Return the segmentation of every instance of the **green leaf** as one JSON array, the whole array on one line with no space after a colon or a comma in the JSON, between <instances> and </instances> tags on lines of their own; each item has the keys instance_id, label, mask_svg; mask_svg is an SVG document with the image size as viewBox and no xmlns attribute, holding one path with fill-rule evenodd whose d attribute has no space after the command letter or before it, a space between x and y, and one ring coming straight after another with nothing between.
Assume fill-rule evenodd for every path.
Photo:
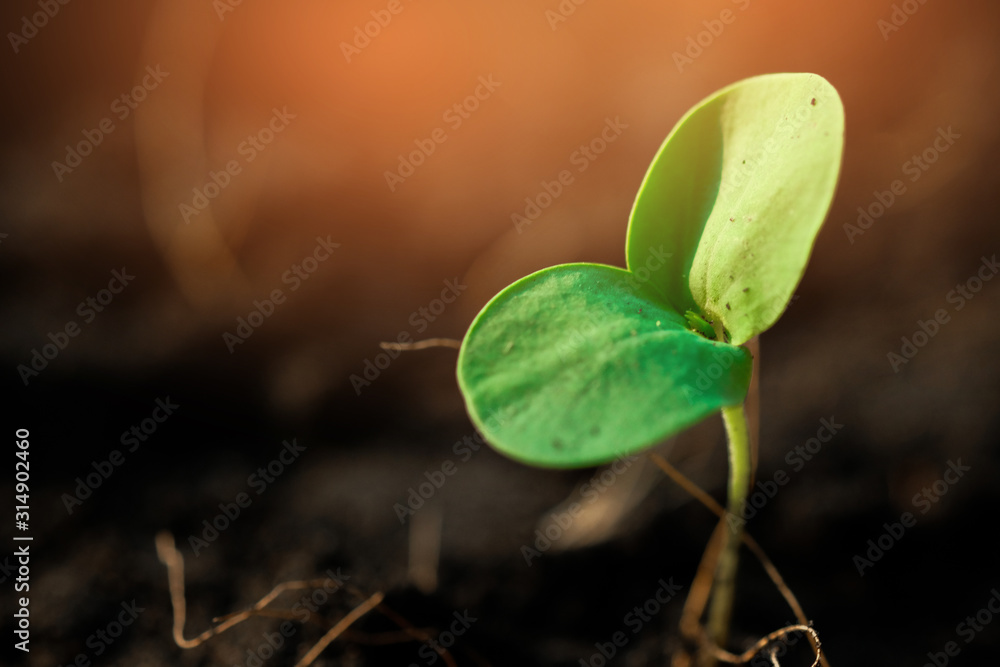
<instances>
[{"instance_id":1,"label":"green leaf","mask_svg":"<svg viewBox=\"0 0 1000 667\"><path fill-rule=\"evenodd\" d=\"M726 406L742 403L749 385L752 361L746 349L710 340L688 329L688 322L656 293L627 270L598 264L566 264L539 271L507 287L487 305L472 324L463 343L458 360L458 380L473 421L492 446L514 459L539 466L574 467L593 465L651 446Z\"/></svg>"},{"instance_id":2,"label":"green leaf","mask_svg":"<svg viewBox=\"0 0 1000 667\"><path fill-rule=\"evenodd\" d=\"M694 107L675 127L657 153L637 195L630 220L626 249L628 267L638 275L647 270L651 284L681 312L691 309L710 321L721 321L734 344L741 344L769 328L784 311L805 269L813 244L834 195L843 150L844 110L835 88L816 74L772 74L744 80L715 93ZM654 268L666 254L665 265Z\"/></svg>"},{"instance_id":3,"label":"green leaf","mask_svg":"<svg viewBox=\"0 0 1000 667\"><path fill-rule=\"evenodd\" d=\"M671 132L648 170L633 207L626 247L629 271L596 264L562 265L543 270L514 283L489 302L468 330L459 355L458 378L471 418L492 445L513 458L536 465L567 467L594 465L653 445L716 411L742 402L749 386L752 358L741 344L770 327L785 308L801 276L834 192L843 148L843 109L836 91L821 77L809 74L777 74L745 80L716 93L692 109Z\"/></svg>"}]
</instances>

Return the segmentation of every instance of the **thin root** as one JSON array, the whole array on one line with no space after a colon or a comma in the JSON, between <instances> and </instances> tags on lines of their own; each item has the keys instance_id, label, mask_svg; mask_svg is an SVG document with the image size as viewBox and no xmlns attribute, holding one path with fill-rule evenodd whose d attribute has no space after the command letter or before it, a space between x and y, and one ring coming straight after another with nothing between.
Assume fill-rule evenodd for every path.
<instances>
[{"instance_id":1,"label":"thin root","mask_svg":"<svg viewBox=\"0 0 1000 667\"><path fill-rule=\"evenodd\" d=\"M695 579L696 583L713 571L722 532L725 528L726 512L718 502L657 453L649 453L650 458L678 485L718 517L720 521L713 534L699 568ZM811 645L817 656L817 663L825 667L831 667L820 648L819 641L795 595L788 586L771 560L748 532L743 530L742 541L759 561L790 607L800 625L789 626L775 633L790 632L789 628L807 628ZM698 621L707 603L709 587L693 585L682 615L681 632L689 637L707 641ZM713 651L722 651L713 644ZM761 641L767 640L773 633Z\"/></svg>"},{"instance_id":2,"label":"thin root","mask_svg":"<svg viewBox=\"0 0 1000 667\"><path fill-rule=\"evenodd\" d=\"M197 647L209 639L254 616L260 616L289 619L291 612L264 608L285 591L326 586L332 581L340 585L336 580L322 579L286 582L276 586L249 609L213 619L218 624L191 639L184 639L184 628L186 621L186 599L184 589L184 563L182 554L178 551L172 534L163 530L156 537L156 546L159 559L167 568L169 589L173 610L173 639L179 647L187 649ZM367 612L381 604L385 594L376 592L342 618L321 639L300 661L295 667L309 667L325 648Z\"/></svg>"},{"instance_id":3,"label":"thin root","mask_svg":"<svg viewBox=\"0 0 1000 667\"><path fill-rule=\"evenodd\" d=\"M749 663L753 657L778 640L794 632L805 632L809 637L815 653L815 659L810 667L817 667L822 662L822 652L820 648L820 641L818 635L810 625L790 625L775 631L764 637L753 646L745 652L737 656L712 645L711 650L717 659L732 664L740 665ZM773 664L778 665L773 649L769 654Z\"/></svg>"},{"instance_id":4,"label":"thin root","mask_svg":"<svg viewBox=\"0 0 1000 667\"><path fill-rule=\"evenodd\" d=\"M296 667L307 667L312 664L325 648L356 621L373 608L380 604L385 595L381 592L376 592L366 600L356 607L324 635L316 645L297 663Z\"/></svg>"}]
</instances>

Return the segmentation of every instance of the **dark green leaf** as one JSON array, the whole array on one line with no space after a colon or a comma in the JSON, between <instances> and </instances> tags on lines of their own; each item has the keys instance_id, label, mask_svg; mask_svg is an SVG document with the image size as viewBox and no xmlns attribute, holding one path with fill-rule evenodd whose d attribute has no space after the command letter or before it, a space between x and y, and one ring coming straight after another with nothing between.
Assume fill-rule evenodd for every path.
<instances>
[{"instance_id":1,"label":"dark green leaf","mask_svg":"<svg viewBox=\"0 0 1000 667\"><path fill-rule=\"evenodd\" d=\"M474 423L494 447L517 460L540 466L575 467L599 464L652 445L693 424L725 406L743 401L750 381L751 357L745 349L707 339L690 330L684 318L626 270L598 264L570 264L551 267L518 281L497 295L474 320L462 345L458 363L458 380Z\"/></svg>"}]
</instances>

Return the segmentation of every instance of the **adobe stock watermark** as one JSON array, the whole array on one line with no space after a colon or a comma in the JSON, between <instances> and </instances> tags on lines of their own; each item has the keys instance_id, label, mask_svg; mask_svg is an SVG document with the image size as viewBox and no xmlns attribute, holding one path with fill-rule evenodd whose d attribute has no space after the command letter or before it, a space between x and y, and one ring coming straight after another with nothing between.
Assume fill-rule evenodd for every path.
<instances>
[{"instance_id":1,"label":"adobe stock watermark","mask_svg":"<svg viewBox=\"0 0 1000 667\"><path fill-rule=\"evenodd\" d=\"M1000 591L995 587L990 590L990 596L984 605L974 615L970 615L956 625L955 632L964 641L966 645L970 643L993 622L995 615L1000 615ZM945 667L951 662L951 658L958 656L961 651L961 646L955 641L947 641L940 651L927 653L928 661L921 667Z\"/></svg>"},{"instance_id":2,"label":"adobe stock watermark","mask_svg":"<svg viewBox=\"0 0 1000 667\"><path fill-rule=\"evenodd\" d=\"M748 663L750 667L773 667L780 664L777 659L784 657L790 648L798 644L801 640L806 639L808 642L807 635L801 632L790 632L773 641L762 650L758 651ZM787 620L782 626L787 627L793 625L797 625L799 621Z\"/></svg>"},{"instance_id":3,"label":"adobe stock watermark","mask_svg":"<svg viewBox=\"0 0 1000 667\"><path fill-rule=\"evenodd\" d=\"M575 522L587 506L597 501L617 481L618 477L626 472L638 458L636 455L622 455L617 458L605 469L596 473L586 482L580 486L578 491L581 501L571 503L564 512L551 512L545 523L534 531L534 543L520 546L520 552L529 568L533 561L551 548Z\"/></svg>"},{"instance_id":4,"label":"adobe stock watermark","mask_svg":"<svg viewBox=\"0 0 1000 667\"><path fill-rule=\"evenodd\" d=\"M741 504L737 513L727 511L726 519L731 531L735 532L743 528L748 520L752 520L765 505L777 495L779 489L787 484L791 478L790 474L783 469L777 469L770 480L757 481L754 489ZM801 471L834 437L845 425L836 422L836 417L832 416L828 419L822 417L815 435L786 453L784 460L791 468L793 474Z\"/></svg>"},{"instance_id":5,"label":"adobe stock watermark","mask_svg":"<svg viewBox=\"0 0 1000 667\"><path fill-rule=\"evenodd\" d=\"M620 281L619 286L632 291L639 291L643 285L651 280L655 274L666 266L666 260L672 257L673 253L665 251L662 244L655 247L651 246L647 248L644 262L636 260L634 267L630 268L629 275Z\"/></svg>"},{"instance_id":6,"label":"adobe stock watermark","mask_svg":"<svg viewBox=\"0 0 1000 667\"><path fill-rule=\"evenodd\" d=\"M893 206L897 199L907 193L907 187L902 179L896 179L890 183L888 190L873 192L874 200L866 207L857 207L858 217L855 224L845 223L843 228L849 242L853 245L855 238L862 235L873 226L874 222L883 216L887 210ZM915 154L901 166L901 170L911 183L918 181L938 160L942 154L948 151L961 136L949 126L945 129L939 126L935 140L919 154Z\"/></svg>"},{"instance_id":7,"label":"adobe stock watermark","mask_svg":"<svg viewBox=\"0 0 1000 667\"><path fill-rule=\"evenodd\" d=\"M544 15L552 31L556 30L560 24L565 23L576 11L578 7L586 3L588 0L561 0L555 9L546 9Z\"/></svg>"},{"instance_id":8,"label":"adobe stock watermark","mask_svg":"<svg viewBox=\"0 0 1000 667\"><path fill-rule=\"evenodd\" d=\"M20 49L36 36L41 29L48 25L49 20L54 18L59 12L62 6L69 4L70 0L39 0L36 4L40 11L33 12L30 17L26 15L22 16L19 32L8 32L8 39L15 54L19 53Z\"/></svg>"},{"instance_id":9,"label":"adobe stock watermark","mask_svg":"<svg viewBox=\"0 0 1000 667\"><path fill-rule=\"evenodd\" d=\"M285 105L281 110L273 107L271 116L265 125L255 133L247 136L236 148L236 153L243 158L242 162L234 158L227 161L223 168L217 171L210 170L207 180L203 186L192 188L192 198L190 203L180 202L177 208L186 225L190 223L192 218L198 215L208 207L211 201L220 195L231 183L233 178L242 173L244 166L251 163L274 141L278 134L283 132L298 115L290 113Z\"/></svg>"},{"instance_id":10,"label":"adobe stock watermark","mask_svg":"<svg viewBox=\"0 0 1000 667\"><path fill-rule=\"evenodd\" d=\"M108 116L99 121L93 129L84 129L80 132L84 138L74 145L65 145L66 152L62 162L53 161L51 165L58 182L62 182L65 176L71 173L82 164L84 158L93 153L96 147L103 143L104 139L116 129L115 120L124 121L170 73L162 70L160 64L155 67L147 66L146 73L141 82L128 91L115 98L110 104L110 110L114 117Z\"/></svg>"},{"instance_id":11,"label":"adobe stock watermark","mask_svg":"<svg viewBox=\"0 0 1000 667\"><path fill-rule=\"evenodd\" d=\"M449 137L447 131L440 126L431 131L428 137L414 139L415 149L406 154L399 154L397 167L394 171L386 170L384 176L388 187L391 193L408 178L434 154L438 146L444 143ZM489 76L479 76L477 85L472 93L443 112L442 119L448 126L451 131L456 131L480 108L481 102L488 100L502 83L494 80L492 72Z\"/></svg>"},{"instance_id":12,"label":"adobe stock watermark","mask_svg":"<svg viewBox=\"0 0 1000 667\"><path fill-rule=\"evenodd\" d=\"M287 296L283 288L275 288L262 300L253 300L253 308L246 317L236 317L236 325L233 332L226 331L222 335L222 339L230 354L234 353L237 346L243 344L275 313L276 309L287 301ZM306 280L310 278L341 244L332 242L330 235L325 238L318 236L312 252L283 272L281 279L282 284L289 285L288 292L292 293L298 290Z\"/></svg>"},{"instance_id":13,"label":"adobe stock watermark","mask_svg":"<svg viewBox=\"0 0 1000 667\"><path fill-rule=\"evenodd\" d=\"M693 383L689 381L682 389L682 393L689 404L696 404L700 398L712 385L720 379L726 377L725 373L737 361L740 354L737 347L727 344L717 344L722 341L718 341L712 346L716 349L712 354L712 361L695 374ZM787 299L779 297L771 300L761 310L761 319L775 321L799 299L799 295L793 295ZM730 311L729 302L724 305ZM742 292L747 292L750 288L744 288Z\"/></svg>"},{"instance_id":14,"label":"adobe stock watermark","mask_svg":"<svg viewBox=\"0 0 1000 667\"><path fill-rule=\"evenodd\" d=\"M342 589L350 576L342 573L339 567L336 573L329 569L326 572L327 578L322 585L315 588L309 593L302 595L290 611L300 623L307 623L317 611L331 599L332 594ZM298 629L290 620L284 620L276 631L262 633L264 640L254 649L246 649L246 656L242 664L246 667L263 667L264 663L272 657L297 633Z\"/></svg>"},{"instance_id":15,"label":"adobe stock watermark","mask_svg":"<svg viewBox=\"0 0 1000 667\"><path fill-rule=\"evenodd\" d=\"M582 350L586 349L588 340L596 334L599 336L602 330L599 326L592 321L587 321L585 325L581 327L575 327L568 331L564 331L555 346L554 351L558 357L560 364L566 364L572 361L578 354Z\"/></svg>"},{"instance_id":16,"label":"adobe stock watermark","mask_svg":"<svg viewBox=\"0 0 1000 667\"><path fill-rule=\"evenodd\" d=\"M291 621L286 620L280 624L277 630L263 633L264 640L254 649L246 648L246 656L242 664L248 667L263 667L264 663L282 649L288 640L296 634L298 629Z\"/></svg>"},{"instance_id":17,"label":"adobe stock watermark","mask_svg":"<svg viewBox=\"0 0 1000 667\"><path fill-rule=\"evenodd\" d=\"M666 260L674 255L665 251L662 245L647 248L644 260L636 258L634 268L616 282L616 287L627 292L639 292L644 284L650 281L656 273L666 267ZM602 331L598 323L591 319L582 326L565 331L556 344L555 351L561 363L566 363L581 350L585 349L588 339ZM656 327L661 326L661 321L657 320Z\"/></svg>"},{"instance_id":18,"label":"adobe stock watermark","mask_svg":"<svg viewBox=\"0 0 1000 667\"><path fill-rule=\"evenodd\" d=\"M417 652L423 663L429 666L436 664L445 650L454 646L459 638L465 634L478 619L472 616L469 610L465 609L460 613L456 611L452 613L453 619L446 630L442 630L435 638L427 639ZM420 667L419 663L410 663L409 667Z\"/></svg>"},{"instance_id":19,"label":"adobe stock watermark","mask_svg":"<svg viewBox=\"0 0 1000 667\"><path fill-rule=\"evenodd\" d=\"M684 68L693 65L694 61L702 55L706 49L710 48L725 30L727 26L734 23L738 15L732 9L725 9L720 12L718 19L704 20L701 24L706 28L693 36L689 35L686 39L687 45L683 53L677 51L673 52L672 56L679 73L684 73ZM749 8L752 0L730 0L733 4L737 5L740 11L744 11Z\"/></svg>"},{"instance_id":20,"label":"adobe stock watermark","mask_svg":"<svg viewBox=\"0 0 1000 667\"><path fill-rule=\"evenodd\" d=\"M460 464L468 462L486 442L478 431L474 431L472 435L467 435L452 445L452 452L459 460L445 459L437 468L425 471L423 475L424 480L413 486L409 487L405 505L397 502L393 505L393 509L401 524L405 524L408 518L415 514L442 488L449 478L458 472ZM492 430L501 427L509 417L509 409L501 408L487 417L485 421L488 429Z\"/></svg>"},{"instance_id":21,"label":"adobe stock watermark","mask_svg":"<svg viewBox=\"0 0 1000 667\"><path fill-rule=\"evenodd\" d=\"M410 314L408 321L417 334L422 334L446 309L452 303L466 290L468 286L459 282L459 278L455 278L443 281L444 286L439 297L434 299L424 306ZM356 395L360 396L362 389L370 386L392 362L403 353L397 349L389 349L376 355L371 359L365 358L363 362L364 369L361 374L350 374L349 379ZM409 330L403 330L397 335L396 342L400 344L408 344L413 342L413 337Z\"/></svg>"},{"instance_id":22,"label":"adobe stock watermark","mask_svg":"<svg viewBox=\"0 0 1000 667\"><path fill-rule=\"evenodd\" d=\"M699 368L692 382L685 384L681 391L688 403L693 405L699 402L701 396L717 382L720 378L724 377L727 372L740 357L739 349L730 345L720 344L714 346L711 363L703 368Z\"/></svg>"},{"instance_id":23,"label":"adobe stock watermark","mask_svg":"<svg viewBox=\"0 0 1000 667\"><path fill-rule=\"evenodd\" d=\"M907 529L915 526L918 517L911 512L907 511L902 513L897 522L883 524L884 532L876 538L867 540L867 550L862 554L855 555L852 560L860 576L864 576L866 569L870 568L898 543L905 534ZM946 495L952 486L962 479L965 473L971 470L971 466L963 465L960 457L954 461L948 460L947 468L939 479L929 486L923 488L911 498L911 504L920 511L921 516L925 514Z\"/></svg>"},{"instance_id":24,"label":"adobe stock watermark","mask_svg":"<svg viewBox=\"0 0 1000 667\"><path fill-rule=\"evenodd\" d=\"M196 557L218 539L221 533L228 529L241 515L243 510L251 506L255 498L260 496L295 462L307 448L297 444L297 438L292 438L291 443L287 440L283 441L282 448L276 457L249 475L245 483L255 493L239 492L232 502L223 502L218 505L219 513L209 519L204 519L201 523L203 527L200 535L190 534L187 540Z\"/></svg>"},{"instance_id":25,"label":"adobe stock watermark","mask_svg":"<svg viewBox=\"0 0 1000 667\"><path fill-rule=\"evenodd\" d=\"M682 392L688 403L692 405L698 402L701 396L716 382L722 378L726 377L726 372L738 360L740 353L738 348L727 343L712 345L716 349L712 354L712 361L703 368L699 368L694 377L693 383L689 382L682 388ZM796 294L787 299L779 297L768 302L761 312L761 319L775 321L795 303L800 297ZM742 292L747 292L750 288L744 288ZM727 302L726 309L730 308Z\"/></svg>"},{"instance_id":26,"label":"adobe stock watermark","mask_svg":"<svg viewBox=\"0 0 1000 667\"><path fill-rule=\"evenodd\" d=\"M313 614L317 613L320 608L328 602L332 594L344 588L346 581L350 579L351 575L343 574L339 566L335 572L330 569L325 570L327 577L322 586L314 589L309 593L304 595L292 606L291 611L301 623L309 622Z\"/></svg>"},{"instance_id":27,"label":"adobe stock watermark","mask_svg":"<svg viewBox=\"0 0 1000 667\"><path fill-rule=\"evenodd\" d=\"M149 416L121 433L119 441L125 449L124 453L118 449L112 449L105 460L91 462L91 467L95 470L84 477L77 477L73 493L63 493L61 499L69 516L86 500L124 464L126 453L130 454L135 452L156 433L159 428L180 406L167 397L155 399L155 406Z\"/></svg>"},{"instance_id":28,"label":"adobe stock watermark","mask_svg":"<svg viewBox=\"0 0 1000 667\"><path fill-rule=\"evenodd\" d=\"M16 597L16 611L12 614L14 627L13 633L18 640L14 644L14 648L30 654L31 615L30 610L30 597L26 596ZM17 592L26 593L30 591L30 579L31 573L30 562L31 558L30 549L30 544L23 544L16 549L13 554L18 560L16 584L14 588Z\"/></svg>"},{"instance_id":29,"label":"adobe stock watermark","mask_svg":"<svg viewBox=\"0 0 1000 667\"><path fill-rule=\"evenodd\" d=\"M881 18L877 20L876 25L880 32L884 41L888 41L891 34L899 31L912 15L913 16L928 0L904 0L901 4L892 4L892 11L889 16L888 20Z\"/></svg>"},{"instance_id":30,"label":"adobe stock watermark","mask_svg":"<svg viewBox=\"0 0 1000 667\"><path fill-rule=\"evenodd\" d=\"M91 655L95 658L102 656L124 633L138 618L140 614L144 612L145 608L139 607L136 600L132 598L131 602L124 601L120 603L121 610L117 612L116 617L103 627L98 629L85 639L85 645L91 652L82 652L78 654L70 661L66 663L66 667L88 667L91 663Z\"/></svg>"},{"instance_id":31,"label":"adobe stock watermark","mask_svg":"<svg viewBox=\"0 0 1000 667\"><path fill-rule=\"evenodd\" d=\"M916 321L916 330L909 336L901 336L901 345L898 352L894 351L887 352L887 360L894 373L898 373L902 367L910 362L929 342L939 331L942 326L950 322L952 317L947 308L938 308L930 319ZM985 283L991 280L1000 270L1000 266L994 253L990 259L982 255L980 266L976 273L947 293L945 299L947 303L954 304L954 311L959 311L982 290Z\"/></svg>"},{"instance_id":32,"label":"adobe stock watermark","mask_svg":"<svg viewBox=\"0 0 1000 667\"><path fill-rule=\"evenodd\" d=\"M369 10L372 19L362 24L355 25L353 32L353 38L351 42L341 41L339 45L347 63L350 64L353 56L359 55L371 44L373 39L377 38L388 25L392 22L394 17L404 12L405 6L401 0L389 0L385 9Z\"/></svg>"},{"instance_id":33,"label":"adobe stock watermark","mask_svg":"<svg viewBox=\"0 0 1000 667\"><path fill-rule=\"evenodd\" d=\"M662 609L678 595L683 589L682 585L674 583L671 576L668 581L661 578L657 581L658 587L654 593L641 604L637 605L623 616L622 624L631 631L631 636L623 630L615 631L607 642L596 642L593 647L597 650L586 659L579 659L580 667L604 667L650 622L660 613Z\"/></svg>"},{"instance_id":34,"label":"adobe stock watermark","mask_svg":"<svg viewBox=\"0 0 1000 667\"><path fill-rule=\"evenodd\" d=\"M242 4L243 0L213 0L212 5L220 22L224 21L226 17L226 14L233 12L236 8Z\"/></svg>"},{"instance_id":35,"label":"adobe stock watermark","mask_svg":"<svg viewBox=\"0 0 1000 667\"><path fill-rule=\"evenodd\" d=\"M71 339L79 335L82 330L81 324L75 319L70 319L56 332L49 332L46 336L49 342L42 344L40 350L36 347L31 349L29 362L17 365L17 370L24 386L28 386L30 381L37 376L68 347ZM75 311L82 320L83 325L91 324L96 318L98 313L103 312L126 287L134 280L135 276L128 273L124 266L119 270L112 270L107 286L79 303Z\"/></svg>"},{"instance_id":36,"label":"adobe stock watermark","mask_svg":"<svg viewBox=\"0 0 1000 667\"><path fill-rule=\"evenodd\" d=\"M525 208L520 212L511 213L511 221L519 234L541 216L543 211L549 207L564 191L569 186L575 182L575 177L571 169L564 169L559 171L552 181L540 181L541 189L533 196L525 197ZM568 158L570 165L576 168L576 173L582 173L607 150L608 146L617 140L629 125L616 116L613 121L609 116L605 118L604 125L598 134L572 151Z\"/></svg>"}]
</instances>

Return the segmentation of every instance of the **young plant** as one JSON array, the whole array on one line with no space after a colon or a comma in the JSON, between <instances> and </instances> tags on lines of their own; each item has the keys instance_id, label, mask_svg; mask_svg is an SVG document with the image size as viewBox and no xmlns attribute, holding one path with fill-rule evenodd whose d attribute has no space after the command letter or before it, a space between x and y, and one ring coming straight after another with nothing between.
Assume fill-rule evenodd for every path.
<instances>
[{"instance_id":1,"label":"young plant","mask_svg":"<svg viewBox=\"0 0 1000 667\"><path fill-rule=\"evenodd\" d=\"M680 120L660 147L640 187L630 217L626 241L627 269L593 263L560 264L534 273L505 288L486 305L470 326L461 346L456 374L472 420L493 448L529 465L563 468L594 466L651 446L719 411L723 416L729 443L728 511L738 515L751 483L751 455L744 405L754 364L746 343L772 326L787 306L804 271L816 237L833 198L843 152L844 110L835 88L819 75L791 73L753 77L726 87L699 103ZM726 642L742 522L735 522L723 539L709 614L709 635L718 645ZM504 420L488 418L502 412Z\"/></svg>"}]
</instances>

